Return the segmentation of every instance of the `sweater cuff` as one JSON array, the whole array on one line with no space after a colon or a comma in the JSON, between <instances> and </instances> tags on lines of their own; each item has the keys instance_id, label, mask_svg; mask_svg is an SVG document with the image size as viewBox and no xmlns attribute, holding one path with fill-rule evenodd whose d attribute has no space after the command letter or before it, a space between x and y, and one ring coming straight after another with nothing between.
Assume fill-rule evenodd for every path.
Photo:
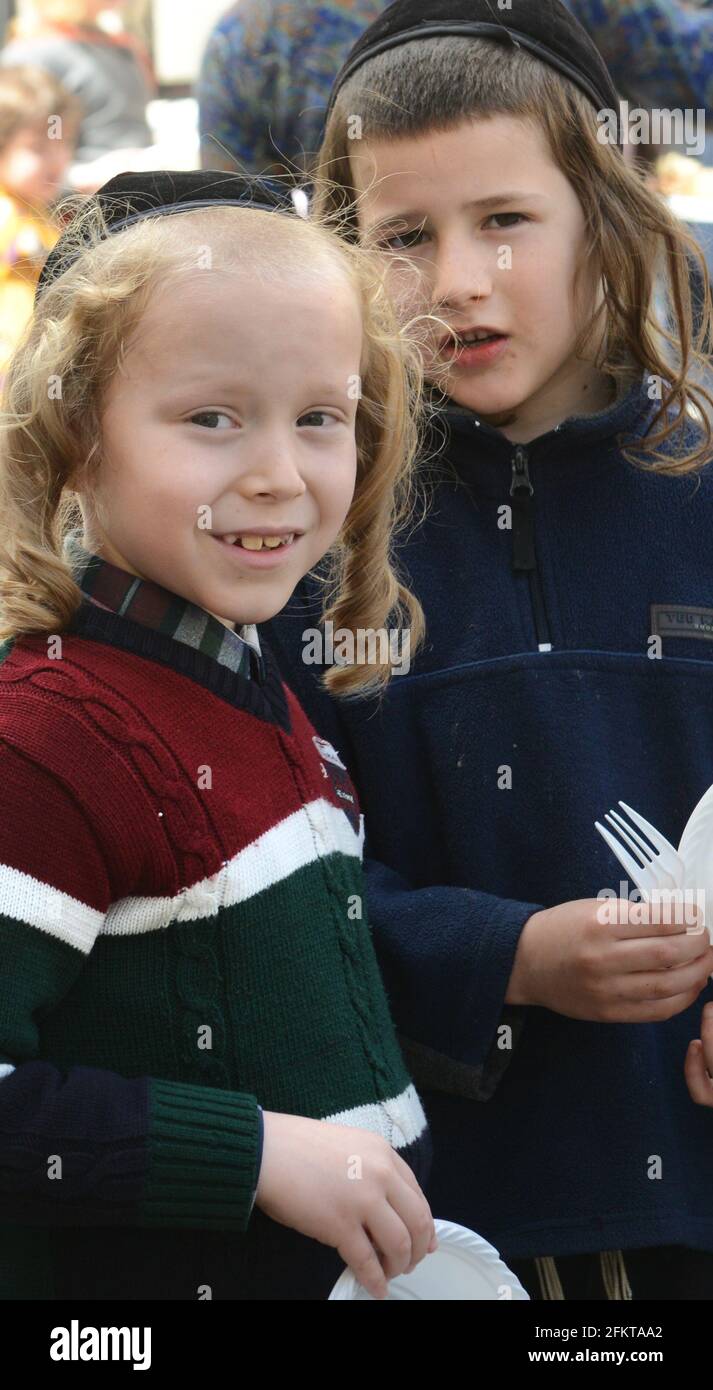
<instances>
[{"instance_id":1,"label":"sweater cuff","mask_svg":"<svg viewBox=\"0 0 713 1390\"><path fill-rule=\"evenodd\" d=\"M257 1185L260 1127L257 1099L251 1095L190 1084L177 1083L151 1077L149 1081L149 1118L147 1138L148 1161L145 1193L141 1204L142 1224L149 1226L246 1231Z\"/></svg>"}]
</instances>

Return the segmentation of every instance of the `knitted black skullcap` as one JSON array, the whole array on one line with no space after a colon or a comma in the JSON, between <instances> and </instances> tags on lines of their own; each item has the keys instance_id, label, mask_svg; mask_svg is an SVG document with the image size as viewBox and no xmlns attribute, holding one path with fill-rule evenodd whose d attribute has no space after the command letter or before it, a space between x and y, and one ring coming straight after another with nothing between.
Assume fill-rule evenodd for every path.
<instances>
[{"instance_id":1,"label":"knitted black skullcap","mask_svg":"<svg viewBox=\"0 0 713 1390\"><path fill-rule=\"evenodd\" d=\"M101 206L109 235L148 217L193 211L198 208L225 205L296 214L290 193L274 180L219 171L204 170L170 171L124 172L106 183L89 199ZM65 272L81 253L82 247L65 231L50 252L40 274L35 296L35 302L47 286Z\"/></svg>"},{"instance_id":2,"label":"knitted black skullcap","mask_svg":"<svg viewBox=\"0 0 713 1390\"><path fill-rule=\"evenodd\" d=\"M330 113L337 94L344 82L365 62L379 53L417 39L453 35L494 40L512 47L521 46L579 86L598 109L611 109L618 113L619 103L617 92L603 58L584 28L559 0L512 0L510 9L498 9L497 0L395 0L361 35L348 54L331 90L325 121Z\"/></svg>"}]
</instances>

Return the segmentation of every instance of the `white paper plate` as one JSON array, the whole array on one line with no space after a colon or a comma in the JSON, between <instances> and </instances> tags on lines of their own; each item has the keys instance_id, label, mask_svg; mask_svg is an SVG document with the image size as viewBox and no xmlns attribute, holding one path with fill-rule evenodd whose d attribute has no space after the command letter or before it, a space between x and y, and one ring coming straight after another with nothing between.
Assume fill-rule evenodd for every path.
<instances>
[{"instance_id":1,"label":"white paper plate","mask_svg":"<svg viewBox=\"0 0 713 1390\"><path fill-rule=\"evenodd\" d=\"M685 863L685 888L706 890L705 922L713 943L713 784L704 794L694 809L683 830L678 850Z\"/></svg>"},{"instance_id":2,"label":"white paper plate","mask_svg":"<svg viewBox=\"0 0 713 1390\"><path fill-rule=\"evenodd\" d=\"M529 1296L516 1277L503 1262L494 1247L470 1229L442 1220L435 1220L434 1224L440 1247L435 1252L424 1257L411 1274L397 1276L389 1281L387 1300L375 1300L356 1280L347 1267L335 1285L327 1301L514 1300L529 1300Z\"/></svg>"}]
</instances>

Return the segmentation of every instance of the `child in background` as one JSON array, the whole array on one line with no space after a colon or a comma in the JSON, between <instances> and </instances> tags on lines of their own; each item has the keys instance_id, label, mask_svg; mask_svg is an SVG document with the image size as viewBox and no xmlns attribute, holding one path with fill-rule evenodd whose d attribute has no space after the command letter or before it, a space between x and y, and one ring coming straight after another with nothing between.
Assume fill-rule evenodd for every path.
<instances>
[{"instance_id":1,"label":"child in background","mask_svg":"<svg viewBox=\"0 0 713 1390\"><path fill-rule=\"evenodd\" d=\"M556 0L519 0L507 9L482 0L398 0L362 35L336 80L315 180L317 211L337 210L350 235L395 260L390 281L410 308L400 269L405 255L420 274L423 302L444 321L429 347L425 375L441 408L439 474L429 517L395 552L425 610L429 645L390 686L378 708L368 699L336 705L320 687L322 669L303 662L301 633L316 619L318 590L306 581L268 630L282 670L320 732L338 748L358 787L367 829L365 864L374 939L399 1033L433 1128L435 1160L428 1196L439 1216L475 1228L497 1247L535 1299L713 1298L713 1123L705 1058L713 1058L709 1014L701 1021L713 960L708 934L629 902L623 873L593 827L621 797L676 843L694 805L713 780L713 494L710 393L695 384L711 322L710 290L699 247L603 132L600 113L618 114L617 93L591 40ZM671 300L672 342L663 344L653 305L660 268ZM695 341L688 267L694 261L706 289ZM597 894L619 888L610 913Z\"/></svg>"},{"instance_id":2,"label":"child in background","mask_svg":"<svg viewBox=\"0 0 713 1390\"><path fill-rule=\"evenodd\" d=\"M75 161L71 171L71 187L82 192L93 192L106 180L133 165L132 155L151 145L152 136L146 115L147 102L156 95L156 81L149 55L142 41L122 26L125 0L28 0L20 15L9 24L7 44L0 54L0 64L31 64L40 67L62 82L81 102L82 118L78 133Z\"/></svg>"},{"instance_id":3,"label":"child in background","mask_svg":"<svg viewBox=\"0 0 713 1390\"><path fill-rule=\"evenodd\" d=\"M81 112L78 101L54 79L38 68L0 68L0 376L30 317L36 284L42 264L60 232L50 209L63 190L66 171L71 160Z\"/></svg>"},{"instance_id":4,"label":"child in background","mask_svg":"<svg viewBox=\"0 0 713 1390\"><path fill-rule=\"evenodd\" d=\"M432 1217L418 1184L430 1161L426 1119L401 1057L374 958L359 874L363 827L352 785L335 752L318 737L280 676L256 625L275 614L306 570L330 553L341 624L381 623L392 609L420 631L421 611L388 562L392 530L408 503L419 381L418 356L395 324L378 269L369 257L301 218L272 192L234 176L168 173L117 177L70 225L44 267L32 328L8 369L0 494L4 527L0 579L0 1034L0 1266L7 1297L98 1298L325 1299L345 1261L374 1296L436 1246ZM344 691L384 685L387 664L341 672Z\"/></svg>"}]
</instances>

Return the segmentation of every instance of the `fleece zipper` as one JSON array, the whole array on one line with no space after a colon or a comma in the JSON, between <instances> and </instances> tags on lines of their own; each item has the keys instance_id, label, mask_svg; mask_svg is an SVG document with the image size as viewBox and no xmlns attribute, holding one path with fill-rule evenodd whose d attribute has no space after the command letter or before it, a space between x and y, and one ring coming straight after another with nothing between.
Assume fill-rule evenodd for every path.
<instances>
[{"instance_id":1,"label":"fleece zipper","mask_svg":"<svg viewBox=\"0 0 713 1390\"><path fill-rule=\"evenodd\" d=\"M519 445L515 450L511 463L512 476L510 490L513 524L512 568L514 572L526 572L528 576L538 651L552 651L551 635L546 611L535 546L534 521L534 489L529 471L527 450Z\"/></svg>"}]
</instances>

